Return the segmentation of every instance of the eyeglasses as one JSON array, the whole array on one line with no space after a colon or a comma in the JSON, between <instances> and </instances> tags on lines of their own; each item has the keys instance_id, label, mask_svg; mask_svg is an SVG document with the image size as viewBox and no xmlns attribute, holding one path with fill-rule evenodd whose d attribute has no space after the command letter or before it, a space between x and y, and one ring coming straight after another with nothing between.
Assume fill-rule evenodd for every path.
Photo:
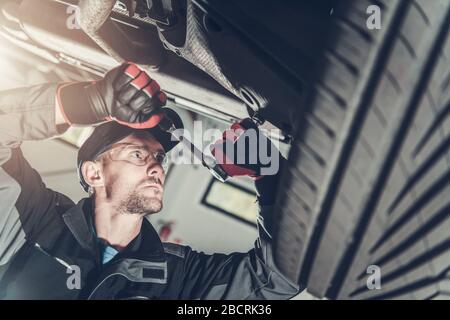
<instances>
[{"instance_id":1,"label":"eyeglasses","mask_svg":"<svg viewBox=\"0 0 450 320\"><path fill-rule=\"evenodd\" d=\"M99 156L98 158L105 154L109 155L109 158L114 161L125 161L133 164L137 166L143 166L149 163L149 159L153 159L157 163L162 166L165 173L169 166L168 158L165 152L160 150L154 152L150 152L147 147L133 144L124 143L122 144L117 144L107 151Z\"/></svg>"}]
</instances>

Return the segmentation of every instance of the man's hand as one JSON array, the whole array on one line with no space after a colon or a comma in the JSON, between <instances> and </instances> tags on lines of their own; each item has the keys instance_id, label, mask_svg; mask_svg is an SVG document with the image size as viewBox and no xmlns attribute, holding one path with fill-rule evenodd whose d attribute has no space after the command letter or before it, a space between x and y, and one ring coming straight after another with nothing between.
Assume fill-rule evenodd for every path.
<instances>
[{"instance_id":1,"label":"man's hand","mask_svg":"<svg viewBox=\"0 0 450 320\"><path fill-rule=\"evenodd\" d=\"M96 82L71 83L62 85L58 88L57 97L61 112L68 124L84 124L89 125L104 121L114 120L127 126L140 129L145 128L150 128L156 126L161 118L157 111L166 103L166 95L160 90L160 86L155 80L151 79L149 75L134 64L130 63L126 63L109 71L104 78Z\"/></svg>"},{"instance_id":2,"label":"man's hand","mask_svg":"<svg viewBox=\"0 0 450 320\"><path fill-rule=\"evenodd\" d=\"M265 135L261 133L257 125L249 118L245 119L232 125L231 128L225 131L220 139L211 146L211 151L217 162L230 177L241 176L249 176L257 180L263 176L274 175L278 173L280 159L281 155L275 146Z\"/></svg>"},{"instance_id":3,"label":"man's hand","mask_svg":"<svg viewBox=\"0 0 450 320\"><path fill-rule=\"evenodd\" d=\"M266 206L272 205L275 203L277 191L281 173L286 161L279 152L275 145L263 134L259 130L257 126L251 119L247 118L238 123L233 124L230 129L225 131L221 139L211 146L211 152L215 156L216 160L225 172L231 177L240 176L251 176L255 181L255 185L259 204Z\"/></svg>"}]
</instances>

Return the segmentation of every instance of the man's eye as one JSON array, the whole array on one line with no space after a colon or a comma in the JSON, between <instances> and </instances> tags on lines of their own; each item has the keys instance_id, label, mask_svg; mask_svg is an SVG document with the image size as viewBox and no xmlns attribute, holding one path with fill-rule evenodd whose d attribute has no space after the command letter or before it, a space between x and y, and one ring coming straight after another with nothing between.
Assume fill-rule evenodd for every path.
<instances>
[{"instance_id":1,"label":"man's eye","mask_svg":"<svg viewBox=\"0 0 450 320\"><path fill-rule=\"evenodd\" d=\"M143 152L139 150L136 150L131 153L132 157L139 159L143 159L144 157L144 156Z\"/></svg>"}]
</instances>

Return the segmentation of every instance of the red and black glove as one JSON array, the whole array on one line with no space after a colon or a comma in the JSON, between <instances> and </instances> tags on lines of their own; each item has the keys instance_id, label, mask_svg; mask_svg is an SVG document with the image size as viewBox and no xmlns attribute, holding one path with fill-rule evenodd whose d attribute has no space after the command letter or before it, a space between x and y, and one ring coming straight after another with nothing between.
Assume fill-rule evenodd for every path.
<instances>
[{"instance_id":1,"label":"red and black glove","mask_svg":"<svg viewBox=\"0 0 450 320\"><path fill-rule=\"evenodd\" d=\"M272 205L275 203L280 176L286 161L280 153L278 149L265 135L261 133L256 124L249 117L238 123L233 124L230 129L223 133L222 138L211 146L211 151L219 165L230 177L241 176L250 176L255 180L255 184L259 205Z\"/></svg>"},{"instance_id":2,"label":"red and black glove","mask_svg":"<svg viewBox=\"0 0 450 320\"><path fill-rule=\"evenodd\" d=\"M154 80L144 71L134 64L130 63L126 63L109 71L104 78L96 82L84 82L63 84L59 86L57 94L58 101L66 121L70 124L80 124L90 125L100 122L113 120L130 127L140 129L147 128L151 128L157 125L162 117L157 113L161 107L165 105L167 97L160 89L159 84Z\"/></svg>"},{"instance_id":3,"label":"red and black glove","mask_svg":"<svg viewBox=\"0 0 450 320\"><path fill-rule=\"evenodd\" d=\"M237 123L234 123L231 128L225 131L220 139L211 146L211 152L220 166L230 177L241 176L249 176L256 180L266 175L273 175L277 174L279 161L281 156L278 150L273 144L265 135L261 133L257 126L249 117Z\"/></svg>"}]
</instances>

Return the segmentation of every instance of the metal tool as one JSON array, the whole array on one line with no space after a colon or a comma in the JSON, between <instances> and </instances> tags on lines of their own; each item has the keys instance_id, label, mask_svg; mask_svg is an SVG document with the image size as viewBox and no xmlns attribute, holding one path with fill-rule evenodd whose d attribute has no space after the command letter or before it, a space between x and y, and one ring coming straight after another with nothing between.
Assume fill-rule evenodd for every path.
<instances>
[{"instance_id":1,"label":"metal tool","mask_svg":"<svg viewBox=\"0 0 450 320\"><path fill-rule=\"evenodd\" d=\"M202 165L208 169L215 178L222 182L224 182L228 179L228 175L217 162L215 158L205 154L190 141L179 132L171 119L165 115L164 116L159 123L160 128L165 131L169 133L176 139L182 143L192 152L197 159L201 161Z\"/></svg>"}]
</instances>

